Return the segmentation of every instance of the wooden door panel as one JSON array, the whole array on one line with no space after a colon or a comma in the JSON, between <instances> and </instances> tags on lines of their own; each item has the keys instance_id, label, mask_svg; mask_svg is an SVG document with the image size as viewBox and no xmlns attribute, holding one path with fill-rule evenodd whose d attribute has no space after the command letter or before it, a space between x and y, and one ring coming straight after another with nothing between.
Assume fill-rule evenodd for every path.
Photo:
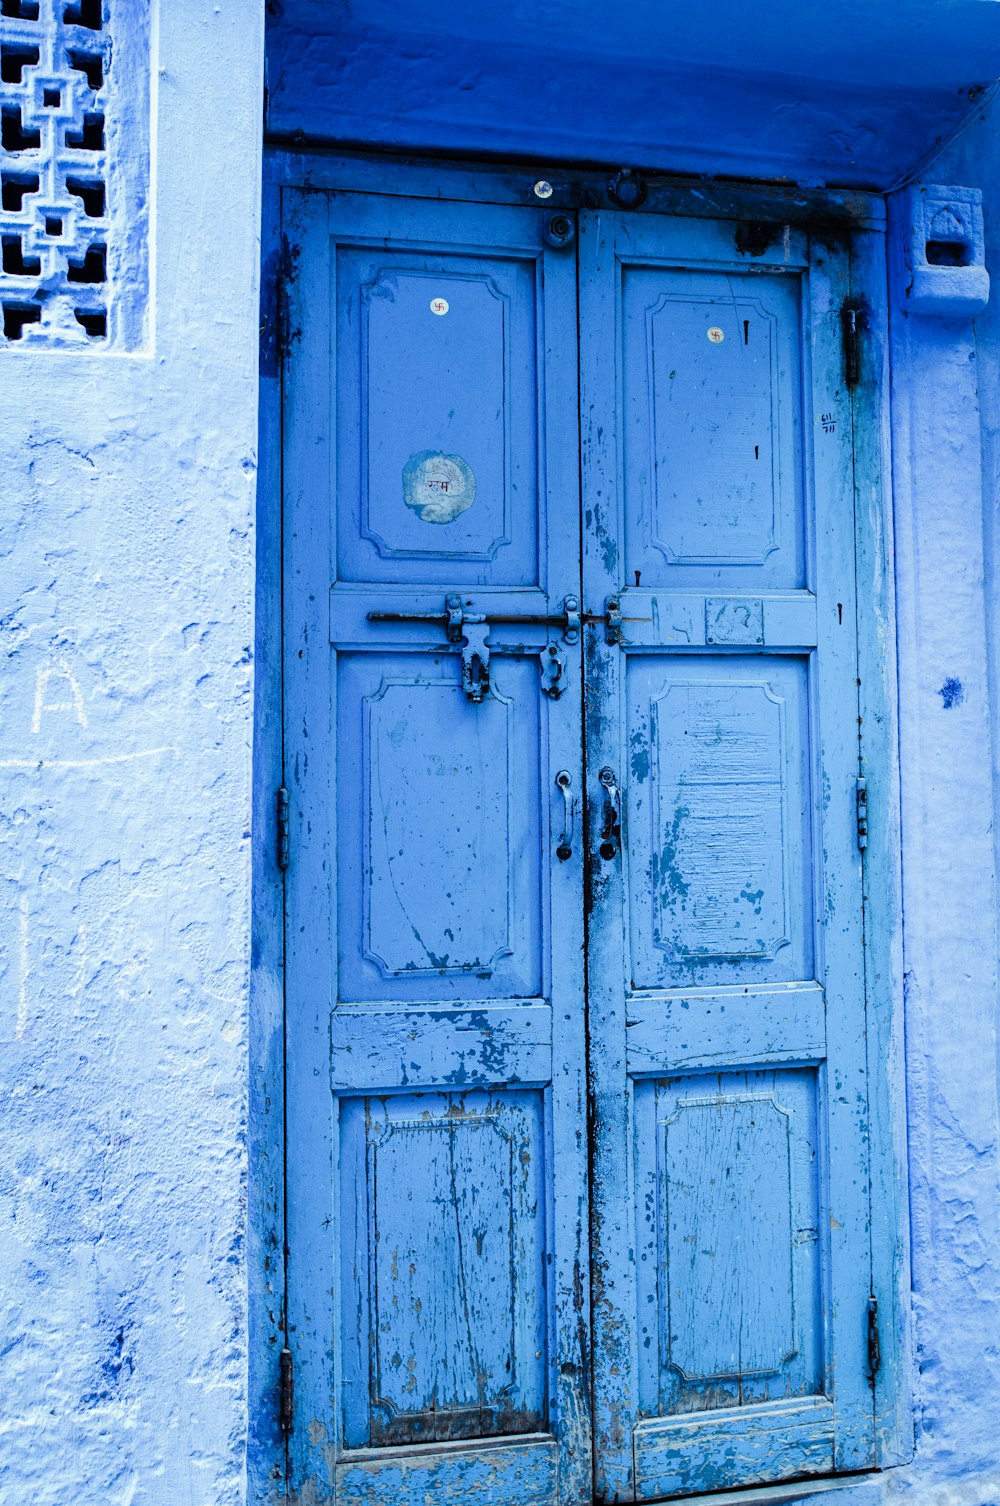
<instances>
[{"instance_id":1,"label":"wooden door panel","mask_svg":"<svg viewBox=\"0 0 1000 1506\"><path fill-rule=\"evenodd\" d=\"M836 1418L833 1403L824 1396L794 1401L767 1402L725 1417L724 1426L712 1413L692 1413L672 1420L639 1422L634 1434L634 1470L636 1499L649 1500L710 1490L716 1480L770 1480L830 1473L836 1466L834 1438Z\"/></svg>"},{"instance_id":2,"label":"wooden door panel","mask_svg":"<svg viewBox=\"0 0 1000 1506\"><path fill-rule=\"evenodd\" d=\"M295 265L285 392L285 615L286 771L293 827L287 884L288 1308L301 1425L290 1438L294 1489L304 1498L346 1506L466 1499L488 1488L498 1506L561 1506L589 1499L585 1083L581 891L582 761L580 633L559 627L565 596L580 593L575 263L544 246L542 210L306 192L285 197L285 227Z\"/></svg>"},{"instance_id":3,"label":"wooden door panel","mask_svg":"<svg viewBox=\"0 0 1000 1506\"><path fill-rule=\"evenodd\" d=\"M621 285L625 582L638 570L645 585L672 588L705 585L723 578L732 585L795 588L804 585L806 536L802 508L803 479L800 461L801 357L797 333L799 291L793 280L764 272L679 270L624 264Z\"/></svg>"},{"instance_id":4,"label":"wooden door panel","mask_svg":"<svg viewBox=\"0 0 1000 1506\"><path fill-rule=\"evenodd\" d=\"M337 1461L334 1472L336 1500L350 1502L391 1502L393 1506L428 1506L428 1502L466 1502L470 1489L484 1501L511 1506L546 1506L560 1497L559 1446L551 1436L517 1438L507 1443L493 1438L473 1452L452 1446L439 1448L430 1445L400 1450L351 1451Z\"/></svg>"},{"instance_id":5,"label":"wooden door panel","mask_svg":"<svg viewBox=\"0 0 1000 1506\"><path fill-rule=\"evenodd\" d=\"M639 1415L633 1442L637 1495L663 1495L704 1488L708 1480L781 1475L793 1460L796 1472L830 1470L834 1463L834 1409L825 1392L821 1205L821 1081L818 1069L792 1068L642 1080L635 1092L636 1190L645 1212L637 1259L639 1320Z\"/></svg>"},{"instance_id":6,"label":"wooden door panel","mask_svg":"<svg viewBox=\"0 0 1000 1506\"><path fill-rule=\"evenodd\" d=\"M343 1362L344 1439L347 1446L418 1443L545 1431L547 1353L544 1108L540 1091L475 1090L465 1093L420 1093L342 1101L342 1201L353 1210L341 1256L344 1288L353 1298L345 1307Z\"/></svg>"},{"instance_id":7,"label":"wooden door panel","mask_svg":"<svg viewBox=\"0 0 1000 1506\"><path fill-rule=\"evenodd\" d=\"M420 245L421 217L416 206L396 216L401 246L340 245L336 258L336 330L338 538L337 579L414 585L416 583L538 585L539 472L536 298L536 261L465 251L459 246ZM358 240L377 222L378 210L361 202L352 215Z\"/></svg>"},{"instance_id":8,"label":"wooden door panel","mask_svg":"<svg viewBox=\"0 0 1000 1506\"><path fill-rule=\"evenodd\" d=\"M338 781L338 998L340 1002L532 997L540 996L542 972L542 819L547 801L542 795L538 751L542 725L538 663L523 659L494 660L491 692L481 704L470 703L463 691L459 656L370 652L338 655L338 753L346 775Z\"/></svg>"},{"instance_id":9,"label":"wooden door panel","mask_svg":"<svg viewBox=\"0 0 1000 1506\"><path fill-rule=\"evenodd\" d=\"M696 984L701 988L813 978L812 857L808 666L804 659L714 656L706 658L644 656L630 660L627 672L630 766L627 862L631 929L631 987L637 989Z\"/></svg>"},{"instance_id":10,"label":"wooden door panel","mask_svg":"<svg viewBox=\"0 0 1000 1506\"><path fill-rule=\"evenodd\" d=\"M594 620L587 633L587 759L592 772L588 970L591 1075L596 1498L622 1502L729 1488L860 1465L873 1458L872 1397L862 1343L870 1284L861 867L850 833L858 762L856 610L849 407L841 373L838 306L848 292L847 257L793 232L751 264L737 251L732 226L593 213L580 226L584 497L584 607ZM619 603L621 632L606 632L598 616L608 597ZM620 803L621 845L601 838L613 828Z\"/></svg>"},{"instance_id":11,"label":"wooden door panel","mask_svg":"<svg viewBox=\"0 0 1000 1506\"><path fill-rule=\"evenodd\" d=\"M644 1080L637 1086L635 1102L637 1185L645 1213L639 1294L640 1410L645 1413L700 1412L817 1393L823 1385L819 1244L819 1151L816 1070L791 1068Z\"/></svg>"}]
</instances>

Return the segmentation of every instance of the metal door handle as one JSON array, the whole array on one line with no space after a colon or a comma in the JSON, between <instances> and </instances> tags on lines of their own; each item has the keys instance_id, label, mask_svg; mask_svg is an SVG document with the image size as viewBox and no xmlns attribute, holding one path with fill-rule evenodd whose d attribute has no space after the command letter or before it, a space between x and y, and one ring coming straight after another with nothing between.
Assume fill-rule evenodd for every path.
<instances>
[{"instance_id":1,"label":"metal door handle","mask_svg":"<svg viewBox=\"0 0 1000 1506\"><path fill-rule=\"evenodd\" d=\"M572 855L572 846L575 822L575 801L571 792L572 780L568 771L560 770L555 777L555 781L562 794L564 803L563 833L555 852L560 861L567 861Z\"/></svg>"},{"instance_id":2,"label":"metal door handle","mask_svg":"<svg viewBox=\"0 0 1000 1506\"><path fill-rule=\"evenodd\" d=\"M614 859L621 850L621 794L614 771L609 765L600 770L598 777L604 792L604 804L603 821L599 851L601 858L607 861Z\"/></svg>"}]
</instances>

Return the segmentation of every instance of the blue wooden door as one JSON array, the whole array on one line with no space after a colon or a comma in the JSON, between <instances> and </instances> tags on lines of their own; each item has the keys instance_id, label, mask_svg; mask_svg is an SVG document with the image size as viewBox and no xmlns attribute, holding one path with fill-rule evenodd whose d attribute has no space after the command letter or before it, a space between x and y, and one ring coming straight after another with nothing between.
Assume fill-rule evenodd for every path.
<instances>
[{"instance_id":1,"label":"blue wooden door","mask_svg":"<svg viewBox=\"0 0 1000 1506\"><path fill-rule=\"evenodd\" d=\"M587 213L580 232L586 610L596 618L613 597L622 628L594 622L586 631L587 760L592 819L588 973L594 1144L592 1175L596 1497L628 1502L865 1466L873 1459L872 1390L865 1370L870 1274L861 866L855 822L859 747L851 413L842 373L841 306L849 291L847 255L789 230L754 261L735 250L732 225Z\"/></svg>"},{"instance_id":2,"label":"blue wooden door","mask_svg":"<svg viewBox=\"0 0 1000 1506\"><path fill-rule=\"evenodd\" d=\"M297 1375L290 1479L301 1500L387 1506L480 1500L503 1506L644 1500L867 1466L873 1459L873 1423L865 1344L871 1279L861 873L853 804L859 765L851 414L842 376L840 306L849 289L847 254L790 229L758 257L736 251L733 224L596 212L580 215L580 248L544 244L545 208L372 195L288 193L282 219L292 273L284 409L286 774L291 820L286 916L288 1333Z\"/></svg>"},{"instance_id":3,"label":"blue wooden door","mask_svg":"<svg viewBox=\"0 0 1000 1506\"><path fill-rule=\"evenodd\" d=\"M286 772L291 820L287 899L288 1330L297 1380L291 1480L301 1499L398 1506L479 1500L520 1505L590 1500L585 1033L583 973L581 674L576 277L574 254L546 248L541 210L306 192L287 198L283 226L293 267L284 425Z\"/></svg>"}]
</instances>

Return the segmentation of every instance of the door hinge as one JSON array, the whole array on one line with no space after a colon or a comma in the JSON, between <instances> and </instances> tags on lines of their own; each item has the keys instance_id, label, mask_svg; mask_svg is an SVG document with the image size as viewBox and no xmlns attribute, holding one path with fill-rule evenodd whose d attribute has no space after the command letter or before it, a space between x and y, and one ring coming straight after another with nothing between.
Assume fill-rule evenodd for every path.
<instances>
[{"instance_id":1,"label":"door hinge","mask_svg":"<svg viewBox=\"0 0 1000 1506\"><path fill-rule=\"evenodd\" d=\"M280 248L270 255L262 269L261 288L260 349L260 371L263 376L274 378L279 376L290 346L290 323L289 284L294 274L294 254L286 239Z\"/></svg>"},{"instance_id":2,"label":"door hinge","mask_svg":"<svg viewBox=\"0 0 1000 1506\"><path fill-rule=\"evenodd\" d=\"M880 1368L881 1362L880 1336L877 1299L870 1297L867 1304L867 1375L870 1380L874 1380Z\"/></svg>"},{"instance_id":3,"label":"door hinge","mask_svg":"<svg viewBox=\"0 0 1000 1506\"><path fill-rule=\"evenodd\" d=\"M858 777L856 781L856 809L857 843L859 850L863 851L867 848L868 836L868 799L867 782L864 777Z\"/></svg>"},{"instance_id":4,"label":"door hinge","mask_svg":"<svg viewBox=\"0 0 1000 1506\"><path fill-rule=\"evenodd\" d=\"M278 271L275 314L277 355L280 366L288 359L293 340L298 336L292 331L291 284L296 274L299 248L283 236Z\"/></svg>"},{"instance_id":5,"label":"door hinge","mask_svg":"<svg viewBox=\"0 0 1000 1506\"><path fill-rule=\"evenodd\" d=\"M287 1346L280 1351L279 1362L279 1420L281 1431L286 1434L292 1432L294 1407L294 1381L292 1352Z\"/></svg>"},{"instance_id":6,"label":"door hinge","mask_svg":"<svg viewBox=\"0 0 1000 1506\"><path fill-rule=\"evenodd\" d=\"M289 861L290 830L289 817L289 793L287 787L280 787L276 792L277 847L276 856L279 869L283 870L287 869Z\"/></svg>"},{"instance_id":7,"label":"door hinge","mask_svg":"<svg viewBox=\"0 0 1000 1506\"><path fill-rule=\"evenodd\" d=\"M849 300L842 305L841 313L844 356L844 374L847 387L852 390L859 384L861 372L861 336L865 327L865 312L863 306Z\"/></svg>"},{"instance_id":8,"label":"door hinge","mask_svg":"<svg viewBox=\"0 0 1000 1506\"><path fill-rule=\"evenodd\" d=\"M260 368L263 376L278 377L299 332L291 327L292 314L290 286L295 278L299 249L283 237L280 249L271 254L262 272L262 303L260 327Z\"/></svg>"}]
</instances>

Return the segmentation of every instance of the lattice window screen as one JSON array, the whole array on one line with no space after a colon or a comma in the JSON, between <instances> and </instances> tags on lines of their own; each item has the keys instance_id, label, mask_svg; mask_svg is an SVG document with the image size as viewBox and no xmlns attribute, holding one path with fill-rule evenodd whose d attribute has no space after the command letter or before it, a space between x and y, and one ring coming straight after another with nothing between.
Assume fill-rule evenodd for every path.
<instances>
[{"instance_id":1,"label":"lattice window screen","mask_svg":"<svg viewBox=\"0 0 1000 1506\"><path fill-rule=\"evenodd\" d=\"M134 0L0 0L0 274L1 344L11 348L135 348L143 338L146 294L147 68L137 65L136 42L145 36L145 4Z\"/></svg>"}]
</instances>

